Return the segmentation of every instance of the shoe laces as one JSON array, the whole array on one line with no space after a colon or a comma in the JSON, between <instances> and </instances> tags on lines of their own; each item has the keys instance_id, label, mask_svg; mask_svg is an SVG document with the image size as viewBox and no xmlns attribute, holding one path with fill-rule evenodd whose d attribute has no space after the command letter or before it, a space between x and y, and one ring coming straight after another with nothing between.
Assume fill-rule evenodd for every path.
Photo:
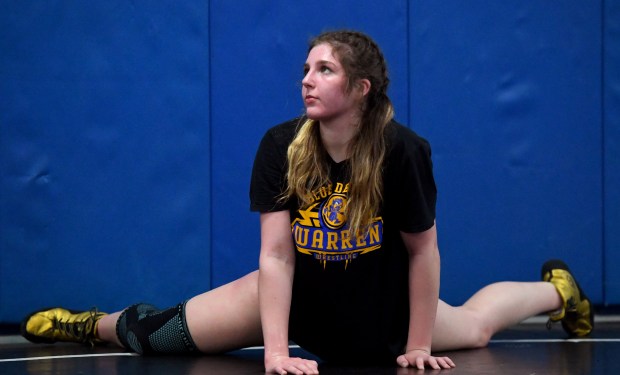
<instances>
[{"instance_id":1,"label":"shoe laces","mask_svg":"<svg viewBox=\"0 0 620 375\"><path fill-rule=\"evenodd\" d=\"M92 329L98 315L97 308L93 308L88 311L90 317L77 321L64 321L60 318L54 321L54 328L63 334L80 342L85 344L88 343L92 346L94 346L94 341L93 339L94 333Z\"/></svg>"}]
</instances>

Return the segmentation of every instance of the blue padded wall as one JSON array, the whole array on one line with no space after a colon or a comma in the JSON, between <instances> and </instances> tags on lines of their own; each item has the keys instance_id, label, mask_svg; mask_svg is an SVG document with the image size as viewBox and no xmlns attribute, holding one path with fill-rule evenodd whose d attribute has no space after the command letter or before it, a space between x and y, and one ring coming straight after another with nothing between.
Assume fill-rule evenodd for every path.
<instances>
[{"instance_id":1,"label":"blue padded wall","mask_svg":"<svg viewBox=\"0 0 620 375\"><path fill-rule=\"evenodd\" d=\"M0 321L17 321L32 308L60 304L83 309L97 304L103 310L118 309L143 298L158 304L171 304L205 289L210 280L209 165L208 8L202 1L176 2L140 5L119 1L61 1L29 2L3 2L0 12L0 130L0 251Z\"/></svg>"},{"instance_id":2,"label":"blue padded wall","mask_svg":"<svg viewBox=\"0 0 620 375\"><path fill-rule=\"evenodd\" d=\"M619 270L620 260L620 0L605 0L605 26L604 35L605 39L604 58L604 131L605 137L604 148L605 160L604 158L605 171L604 175L605 189L604 201L605 219L604 231L605 235L605 303L620 305L620 274Z\"/></svg>"},{"instance_id":3,"label":"blue padded wall","mask_svg":"<svg viewBox=\"0 0 620 375\"><path fill-rule=\"evenodd\" d=\"M428 137L433 145L436 177L439 188L438 225L442 255L442 297L451 302L463 302L468 295L489 282L500 280L531 280L540 277L540 266L547 258L558 257L568 260L593 299L599 303L602 298L602 229L601 24L601 1L563 2L511 1L505 2L470 1L466 2L414 2L410 13L411 33L411 126Z\"/></svg>"},{"instance_id":4,"label":"blue padded wall","mask_svg":"<svg viewBox=\"0 0 620 375\"><path fill-rule=\"evenodd\" d=\"M355 28L371 34L384 49L392 80L391 92L398 118L431 141L439 192L438 221L442 262L442 297L452 303L463 302L474 290L491 281L538 279L539 266L548 256L568 259L596 304L620 302L619 248L620 244L620 97L618 0L547 2L534 1L456 2L322 0L311 3L284 1L164 1L147 5L115 1L2 2L0 12L0 322L16 322L31 309L56 303L78 308L96 306L109 311L143 299L167 306L256 269L259 249L258 215L249 212L248 187L254 153L266 128L301 114L300 83L308 38L326 29Z\"/></svg>"}]
</instances>

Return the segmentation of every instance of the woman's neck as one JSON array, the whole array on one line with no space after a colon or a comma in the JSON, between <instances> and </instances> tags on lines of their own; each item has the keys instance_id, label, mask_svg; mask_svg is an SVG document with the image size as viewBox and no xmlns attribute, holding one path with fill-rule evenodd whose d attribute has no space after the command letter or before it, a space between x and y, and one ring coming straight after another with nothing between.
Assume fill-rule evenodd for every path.
<instances>
[{"instance_id":1,"label":"woman's neck","mask_svg":"<svg viewBox=\"0 0 620 375\"><path fill-rule=\"evenodd\" d=\"M322 143L330 157L337 163L339 163L349 158L349 148L351 139L355 136L358 130L358 127L355 122L320 122L320 134Z\"/></svg>"}]
</instances>

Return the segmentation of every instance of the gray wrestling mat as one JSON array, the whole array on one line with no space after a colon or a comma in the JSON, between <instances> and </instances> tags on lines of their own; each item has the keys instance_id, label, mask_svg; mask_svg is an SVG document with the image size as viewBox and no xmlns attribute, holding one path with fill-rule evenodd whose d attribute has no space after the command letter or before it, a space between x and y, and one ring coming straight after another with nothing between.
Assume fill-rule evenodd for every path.
<instances>
[{"instance_id":1,"label":"gray wrestling mat","mask_svg":"<svg viewBox=\"0 0 620 375\"><path fill-rule=\"evenodd\" d=\"M596 316L595 330L589 338L567 340L559 324L554 325L551 331L546 329L544 317L534 318L496 335L488 347L481 349L458 351L445 353L455 361L457 368L449 370L442 370L441 374L620 374L620 316ZM218 375L263 374L263 347L249 348L224 355L210 356L176 356L142 357L111 346L101 346L90 348L72 344L34 345L15 335L0 336L0 375L89 374L119 375L124 374L214 374ZM319 368L321 374L392 374L401 375L422 373L413 369L401 369L396 366L378 367L348 366L335 366L324 363ZM297 347L291 347L292 355L312 357ZM435 374L439 371L426 370L425 374Z\"/></svg>"}]
</instances>

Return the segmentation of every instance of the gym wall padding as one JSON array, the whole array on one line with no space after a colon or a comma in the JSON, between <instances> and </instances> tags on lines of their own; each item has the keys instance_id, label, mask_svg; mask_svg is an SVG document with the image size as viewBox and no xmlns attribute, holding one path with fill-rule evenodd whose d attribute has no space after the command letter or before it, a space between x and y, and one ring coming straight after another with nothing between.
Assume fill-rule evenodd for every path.
<instances>
[{"instance_id":1,"label":"gym wall padding","mask_svg":"<svg viewBox=\"0 0 620 375\"><path fill-rule=\"evenodd\" d=\"M413 2L411 9L411 126L429 138L434 148L434 159L439 190L438 225L442 255L442 296L450 301L458 301L490 282L498 280L526 280L540 277L540 265L548 258L557 257L568 260L594 300L602 302L602 189L601 58L602 38L601 2L541 2L533 1L485 2L449 2Z\"/></svg>"},{"instance_id":2,"label":"gym wall padding","mask_svg":"<svg viewBox=\"0 0 620 375\"><path fill-rule=\"evenodd\" d=\"M596 304L620 304L620 273L617 269L620 240L619 151L620 133L618 0L545 2L529 1L480 2L354 1L326 2L191 0L183 3L168 1L145 4L110 1L3 2L0 13L0 322L16 322L33 308L59 304L74 308L97 306L108 312L140 300L168 306L256 269L260 245L257 213L249 213L248 187L253 158L262 134L271 126L302 113L300 85L308 38L326 29L351 28L366 31L380 43L388 60L397 118L431 141L439 196L437 221L442 262L442 298L459 304L480 286L493 281L538 279L540 264L549 257L566 258Z\"/></svg>"},{"instance_id":3,"label":"gym wall padding","mask_svg":"<svg viewBox=\"0 0 620 375\"><path fill-rule=\"evenodd\" d=\"M26 2L4 2L0 11L0 74L1 218L0 321L15 322L32 309L59 304L72 308L89 308L96 305L105 311L121 308L144 298L157 304L169 304L203 291L210 281L210 167L208 8L202 1L136 4L119 1L80 2L76 1Z\"/></svg>"},{"instance_id":4,"label":"gym wall padding","mask_svg":"<svg viewBox=\"0 0 620 375\"><path fill-rule=\"evenodd\" d=\"M605 23L604 34L604 73L603 80L604 88L603 115L604 129L604 142L603 146L604 158L604 197L603 201L604 213L604 239L605 243L604 254L604 266L605 277L603 287L605 294L605 302L611 304L620 304L620 170L620 0L606 0L604 16Z\"/></svg>"}]
</instances>

